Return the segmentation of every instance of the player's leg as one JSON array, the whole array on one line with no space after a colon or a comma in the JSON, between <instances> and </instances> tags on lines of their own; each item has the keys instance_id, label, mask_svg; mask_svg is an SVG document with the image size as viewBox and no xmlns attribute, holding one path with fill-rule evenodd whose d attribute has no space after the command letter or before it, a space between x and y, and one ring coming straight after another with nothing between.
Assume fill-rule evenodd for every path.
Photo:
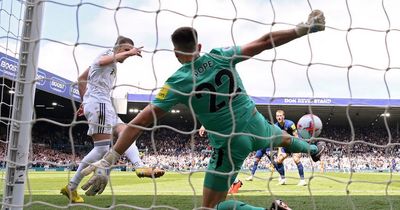
<instances>
[{"instance_id":1,"label":"player's leg","mask_svg":"<svg viewBox=\"0 0 400 210\"><path fill-rule=\"evenodd\" d=\"M302 164L300 160L301 156L301 153L293 153L292 156L294 161L297 166L299 174L300 180L298 184L300 186L306 186L307 184L304 177L304 169Z\"/></svg>"},{"instance_id":2,"label":"player's leg","mask_svg":"<svg viewBox=\"0 0 400 210\"><path fill-rule=\"evenodd\" d=\"M255 157L255 160L253 166L251 170L251 175L247 178L245 179L248 181L252 181L254 177L254 175L257 169L258 169L258 165L262 157L265 152L264 150L266 149L259 149L261 150L257 150Z\"/></svg>"},{"instance_id":3,"label":"player's leg","mask_svg":"<svg viewBox=\"0 0 400 210\"><path fill-rule=\"evenodd\" d=\"M253 165L251 171L251 175L245 179L248 181L253 181L254 175L258 167L259 161L260 163L260 158L258 158L256 157Z\"/></svg>"},{"instance_id":4,"label":"player's leg","mask_svg":"<svg viewBox=\"0 0 400 210\"><path fill-rule=\"evenodd\" d=\"M83 203L84 199L79 195L77 189L80 183L84 177L81 173L81 171L85 168L91 163L95 162L101 159L105 153L109 150L110 144L111 143L108 139L103 141L96 141L95 140L93 149L83 158L77 169L77 170L74 175L70 180L68 184L61 189L60 193L64 195L69 199L70 199L72 203Z\"/></svg>"},{"instance_id":5,"label":"player's leg","mask_svg":"<svg viewBox=\"0 0 400 210\"><path fill-rule=\"evenodd\" d=\"M80 183L81 181L84 177L81 173L81 170L85 168L91 163L95 162L99 160L106 154L110 147L111 143L112 142L108 139L112 136L110 135L101 135L105 137L105 139L101 139L95 140L95 138L101 138L97 134L94 138L93 136L94 146L90 152L84 157L79 165L77 170L75 174L70 181L69 185L68 186L71 191L75 191ZM106 137L104 136L108 136L108 138Z\"/></svg>"},{"instance_id":6,"label":"player's leg","mask_svg":"<svg viewBox=\"0 0 400 210\"><path fill-rule=\"evenodd\" d=\"M232 139L231 144L231 154L229 154L227 146L217 149L214 148L212 155L209 162L208 169L205 175L203 191L203 207L210 208L214 208L217 204L226 200L228 189L233 183L237 176L237 170L238 172L247 156L251 151L251 141L244 141L242 137L237 137ZM226 174L221 174L213 173L213 171L222 173ZM232 174L234 170L236 173ZM218 208L221 209L226 209L224 208ZM231 158L233 162L230 161Z\"/></svg>"},{"instance_id":7,"label":"player's leg","mask_svg":"<svg viewBox=\"0 0 400 210\"><path fill-rule=\"evenodd\" d=\"M326 143L321 141L317 142L317 144L316 145L308 143L306 140L296 137L289 135L286 131L282 131L278 126L272 126L271 124L271 131L275 137L274 136L272 143L274 148L275 147L284 147L287 153L305 153L310 154L314 162L318 162L322 154L326 149Z\"/></svg>"},{"instance_id":8,"label":"player's leg","mask_svg":"<svg viewBox=\"0 0 400 210\"><path fill-rule=\"evenodd\" d=\"M270 149L272 148L267 147L269 148L265 148L264 151L263 149L264 153L271 162L273 162L273 150Z\"/></svg>"},{"instance_id":9,"label":"player's leg","mask_svg":"<svg viewBox=\"0 0 400 210\"><path fill-rule=\"evenodd\" d=\"M258 149L265 148L270 144L270 140L269 140L243 136L233 138L231 142L231 155L234 165L229 161L228 156L222 149L222 152L214 150L209 166L210 171L214 170L222 172L231 172L232 168L236 171L240 170L241 166L249 153ZM221 210L235 209L238 210L256 210L267 209L264 207L257 207L235 200L225 200L226 193L224 193L228 187L232 179L238 175L236 174L232 175L232 177L226 176L219 176L214 173L207 172L204 183L203 198L203 207L214 208ZM257 112L244 132L255 134L259 136L267 136L265 118ZM260 140L264 142L263 144L259 144Z\"/></svg>"},{"instance_id":10,"label":"player's leg","mask_svg":"<svg viewBox=\"0 0 400 210\"><path fill-rule=\"evenodd\" d=\"M229 186L231 186L236 178L237 174L230 175L225 175L213 173L210 171L215 171L227 173L231 172L233 168L232 167L240 169L240 167L236 166L232 166L232 164L229 160L229 156L226 148L222 148L216 149L214 147L212 155L209 162L208 169L205 175L204 181L203 194L203 207L213 208L217 204L225 199L227 195Z\"/></svg>"},{"instance_id":11,"label":"player's leg","mask_svg":"<svg viewBox=\"0 0 400 210\"><path fill-rule=\"evenodd\" d=\"M233 183L229 189L228 192L228 194L233 194L238 193L240 188L242 187L243 183L243 182L236 177L235 181Z\"/></svg>"},{"instance_id":12,"label":"player's leg","mask_svg":"<svg viewBox=\"0 0 400 210\"><path fill-rule=\"evenodd\" d=\"M310 144L306 141L302 139L295 137L291 136L287 134L282 138L286 139L282 142L282 145L288 152L293 153L306 153L310 154L313 161L315 162L319 161L321 156L326 149L326 143L321 141L317 142L316 146L315 144Z\"/></svg>"},{"instance_id":13,"label":"player's leg","mask_svg":"<svg viewBox=\"0 0 400 210\"><path fill-rule=\"evenodd\" d=\"M124 155L130 160L132 164L135 169L138 167L143 167L144 165L140 157L138 149L135 142L125 151ZM127 126L119 119L117 125L114 126L113 132L113 136L114 142L118 139L119 135Z\"/></svg>"},{"instance_id":14,"label":"player's leg","mask_svg":"<svg viewBox=\"0 0 400 210\"><path fill-rule=\"evenodd\" d=\"M266 128L265 133L262 135L269 138L272 141L259 141L256 143L258 148L273 147L285 147L286 152L291 152L289 153L297 152L306 153L310 153L312 158L315 162L319 160L322 153L326 147L324 142L320 142L316 145L311 145L306 141L302 139L292 136L283 131L277 126L273 125L269 123L266 123ZM284 170L283 165L277 165L277 170L282 172ZM269 146L269 142L271 142Z\"/></svg>"},{"instance_id":15,"label":"player's leg","mask_svg":"<svg viewBox=\"0 0 400 210\"><path fill-rule=\"evenodd\" d=\"M129 159L133 166L138 177L144 177L153 178L151 177L157 178L162 176L165 174L165 170L158 168L154 168L145 166L140 157L139 151L135 141L125 152L124 155ZM113 136L114 142L115 142L119 135L127 126L119 117L118 119L118 123L114 126L113 131Z\"/></svg>"},{"instance_id":16,"label":"player's leg","mask_svg":"<svg viewBox=\"0 0 400 210\"><path fill-rule=\"evenodd\" d=\"M256 207L240 201L231 199L229 200L228 200L218 203L215 207L216 210L234 210L232 209L239 210L264 210L267 208L263 207Z\"/></svg>"},{"instance_id":17,"label":"player's leg","mask_svg":"<svg viewBox=\"0 0 400 210\"><path fill-rule=\"evenodd\" d=\"M227 194L229 188L236 178L237 177L237 173L241 168L244 161L251 152L261 148L255 149L254 144L257 140L261 141L249 135L238 135L228 138L219 136L215 134L209 133L210 143L221 141L228 142L219 148L214 148L208 165L208 169L205 174L203 189L203 207L210 208L214 208L219 202L225 201ZM248 133L257 133L253 131L265 130L265 124L263 124L264 118L261 114L253 116L252 121L246 124L246 128L241 132Z\"/></svg>"},{"instance_id":18,"label":"player's leg","mask_svg":"<svg viewBox=\"0 0 400 210\"><path fill-rule=\"evenodd\" d=\"M285 176L285 168L283 163L284 161L288 156L288 155L283 148L279 148L278 151L278 157L276 161L274 162L274 166L280 175L280 176L278 184L281 185L287 184L286 183Z\"/></svg>"},{"instance_id":19,"label":"player's leg","mask_svg":"<svg viewBox=\"0 0 400 210\"><path fill-rule=\"evenodd\" d=\"M268 165L269 170L273 173L276 170L274 165L275 161L274 159L278 158L277 157L277 152L274 152L274 150L270 148L266 148L266 150L265 154L270 162L269 163L269 167Z\"/></svg>"},{"instance_id":20,"label":"player's leg","mask_svg":"<svg viewBox=\"0 0 400 210\"><path fill-rule=\"evenodd\" d=\"M217 210L230 210L234 209L239 210L291 210L291 209L286 203L281 200L278 199L278 200L273 201L270 207L267 208L263 207L255 207L240 201L236 200L227 200L220 203L214 208Z\"/></svg>"},{"instance_id":21,"label":"player's leg","mask_svg":"<svg viewBox=\"0 0 400 210\"><path fill-rule=\"evenodd\" d=\"M92 103L84 105L85 116L87 119L89 124L89 128L87 134L92 137L93 142L94 146L90 152L82 159L79 165L77 170L74 175L71 179L68 185L61 189L61 193L69 198L72 202L76 203L80 203L84 202L83 198L77 193L77 188L84 177L80 172L90 164L99 160L107 153L110 147L111 143L112 133L112 129L111 125L115 124L115 118L116 114L111 104L103 103Z\"/></svg>"}]
</instances>

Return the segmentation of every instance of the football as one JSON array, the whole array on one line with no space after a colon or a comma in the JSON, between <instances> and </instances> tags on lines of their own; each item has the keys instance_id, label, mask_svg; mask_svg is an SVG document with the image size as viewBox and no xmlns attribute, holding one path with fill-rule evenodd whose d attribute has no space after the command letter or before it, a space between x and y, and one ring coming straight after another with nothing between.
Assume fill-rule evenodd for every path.
<instances>
[{"instance_id":1,"label":"football","mask_svg":"<svg viewBox=\"0 0 400 210\"><path fill-rule=\"evenodd\" d=\"M306 114L300 118L297 124L297 128L299 137L306 139L310 139L312 137L318 137L320 134L322 130L322 123L321 119L317 116L312 114Z\"/></svg>"}]
</instances>

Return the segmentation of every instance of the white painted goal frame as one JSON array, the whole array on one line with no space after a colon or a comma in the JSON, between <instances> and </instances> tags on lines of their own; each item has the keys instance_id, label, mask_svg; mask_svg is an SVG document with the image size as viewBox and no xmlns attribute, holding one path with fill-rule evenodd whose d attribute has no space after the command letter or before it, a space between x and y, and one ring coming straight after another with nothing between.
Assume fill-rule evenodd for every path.
<instances>
[{"instance_id":1,"label":"white painted goal frame","mask_svg":"<svg viewBox=\"0 0 400 210\"><path fill-rule=\"evenodd\" d=\"M25 184L27 177L29 150L32 138L31 134L33 110L33 105L36 87L35 83L37 70L42 17L43 13L43 3L39 0L28 0L24 2L25 8L20 45L18 71L15 83L15 90L13 102L12 117L10 128L6 167L6 173L2 209L13 209L11 210L23 209L24 201Z\"/></svg>"}]
</instances>

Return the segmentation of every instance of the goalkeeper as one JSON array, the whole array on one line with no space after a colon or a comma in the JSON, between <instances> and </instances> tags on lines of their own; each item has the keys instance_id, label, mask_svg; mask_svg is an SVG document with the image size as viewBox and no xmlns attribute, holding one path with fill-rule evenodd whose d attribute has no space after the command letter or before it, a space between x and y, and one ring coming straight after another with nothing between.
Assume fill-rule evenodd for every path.
<instances>
[{"instance_id":1,"label":"goalkeeper","mask_svg":"<svg viewBox=\"0 0 400 210\"><path fill-rule=\"evenodd\" d=\"M289 135L283 132L277 127L267 122L261 113L257 111L255 104L247 94L239 75L235 68L236 64L246 60L264 51L284 44L310 33L321 31L325 30L325 21L322 11L314 10L310 14L307 22L299 24L295 28L268 33L245 45L225 48L216 48L201 56L200 55L202 45L197 42L198 38L196 30L190 27L182 27L175 30L171 37L175 49L175 56L182 65L166 82L153 101L129 123L127 128L123 131L113 148L100 160L86 168L81 172L87 175L94 171L93 175L83 187L87 195L102 194L108 182L108 170L141 133L144 127L148 127L167 113L175 104L183 104L191 108L200 122L207 130L213 151L205 177L203 188L203 208L230 209L265 209L265 207L255 207L236 200L226 200L228 190L249 153L265 147L283 147L290 152L309 153L314 161L318 161L325 148L325 142L318 142L317 145L312 145L298 138Z\"/></svg>"}]
</instances>

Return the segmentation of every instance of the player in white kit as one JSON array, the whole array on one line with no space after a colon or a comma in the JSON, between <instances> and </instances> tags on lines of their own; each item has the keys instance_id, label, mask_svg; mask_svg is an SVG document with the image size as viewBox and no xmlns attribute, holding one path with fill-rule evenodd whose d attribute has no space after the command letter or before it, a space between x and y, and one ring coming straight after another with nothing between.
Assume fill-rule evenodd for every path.
<instances>
[{"instance_id":1,"label":"player in white kit","mask_svg":"<svg viewBox=\"0 0 400 210\"><path fill-rule=\"evenodd\" d=\"M123 63L126 58L133 56L141 56L141 48L135 48L132 40L123 36L119 36L113 49L109 49L98 56L88 69L80 75L78 79L79 85L79 91L82 101L81 109L77 111L83 112L88 122L88 130L87 135L91 136L94 143L94 147L82 160L75 174L68 184L61 189L61 194L66 196L74 203L83 203L84 199L77 193L77 188L84 176L81 174L81 170L86 167L91 163L100 160L109 149L113 139L117 139L119 134L126 126L118 116L113 106L111 99L111 93L115 82L117 70L116 62ZM133 144L125 153L125 154L135 167L136 173L139 177L158 177L164 174L163 170L145 167L139 156L137 145Z\"/></svg>"}]
</instances>

